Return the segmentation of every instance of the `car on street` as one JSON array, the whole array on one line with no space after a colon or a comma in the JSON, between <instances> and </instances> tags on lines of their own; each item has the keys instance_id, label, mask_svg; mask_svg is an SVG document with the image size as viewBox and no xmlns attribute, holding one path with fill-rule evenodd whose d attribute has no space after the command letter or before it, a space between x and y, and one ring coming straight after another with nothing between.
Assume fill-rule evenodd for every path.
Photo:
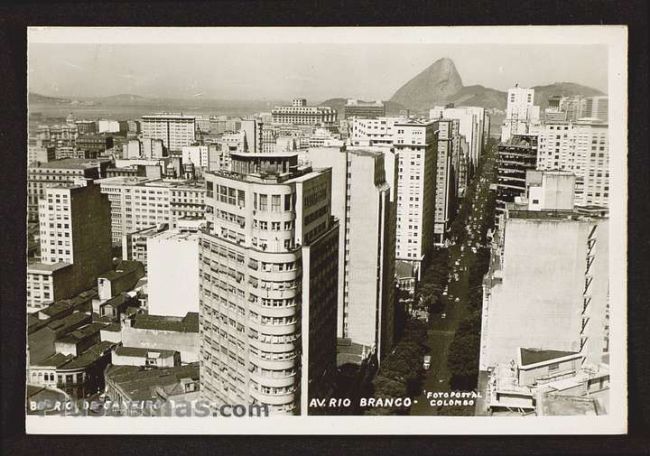
<instances>
[{"instance_id":1,"label":"car on street","mask_svg":"<svg viewBox=\"0 0 650 456\"><path fill-rule=\"evenodd\" d=\"M440 316L441 319L446 319L446 313L442 313Z\"/></svg>"},{"instance_id":2,"label":"car on street","mask_svg":"<svg viewBox=\"0 0 650 456\"><path fill-rule=\"evenodd\" d=\"M426 371L427 370L430 368L431 364L431 356L429 355L425 355L423 359L423 367Z\"/></svg>"}]
</instances>

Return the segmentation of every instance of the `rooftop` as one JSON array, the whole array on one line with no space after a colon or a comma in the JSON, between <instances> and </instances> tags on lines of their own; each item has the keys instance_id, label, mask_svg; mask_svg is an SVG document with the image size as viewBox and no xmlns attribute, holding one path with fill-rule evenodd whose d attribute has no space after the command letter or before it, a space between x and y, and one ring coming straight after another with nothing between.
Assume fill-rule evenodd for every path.
<instances>
[{"instance_id":1,"label":"rooftop","mask_svg":"<svg viewBox=\"0 0 650 456\"><path fill-rule=\"evenodd\" d=\"M395 273L398 278L414 277L414 270L413 265L406 262L400 261L395 261Z\"/></svg>"},{"instance_id":2,"label":"rooftop","mask_svg":"<svg viewBox=\"0 0 650 456\"><path fill-rule=\"evenodd\" d=\"M102 329L108 325L102 322L94 322L73 331L58 339L56 342L69 343L75 344L88 338L98 333Z\"/></svg>"},{"instance_id":3,"label":"rooftop","mask_svg":"<svg viewBox=\"0 0 650 456\"><path fill-rule=\"evenodd\" d=\"M53 169L80 169L95 168L102 162L107 162L111 159L92 159L70 158L63 159L57 160L30 165L30 168Z\"/></svg>"},{"instance_id":4,"label":"rooftop","mask_svg":"<svg viewBox=\"0 0 650 456\"><path fill-rule=\"evenodd\" d=\"M508 210L508 219L517 219L544 220L567 221L588 220L598 218L599 214L589 214L579 213L574 210L541 210L537 211L521 210Z\"/></svg>"},{"instance_id":5,"label":"rooftop","mask_svg":"<svg viewBox=\"0 0 650 456\"><path fill-rule=\"evenodd\" d=\"M33 366L44 367L51 367L58 368L64 365L73 358L73 355L65 355L61 353L55 353L48 357L37 363L30 364Z\"/></svg>"},{"instance_id":6,"label":"rooftop","mask_svg":"<svg viewBox=\"0 0 650 456\"><path fill-rule=\"evenodd\" d=\"M27 273L50 273L72 266L71 263L58 262L58 263L49 264L45 263L34 263L28 264Z\"/></svg>"},{"instance_id":7,"label":"rooftop","mask_svg":"<svg viewBox=\"0 0 650 456\"><path fill-rule=\"evenodd\" d=\"M111 281L116 280L127 275L137 272L144 269L141 262L135 261L123 260L115 266L115 269L105 273L98 276L99 279L106 279Z\"/></svg>"},{"instance_id":8,"label":"rooftop","mask_svg":"<svg viewBox=\"0 0 650 456\"><path fill-rule=\"evenodd\" d=\"M513 135L508 141L508 142L501 145L509 146L526 147L530 147L534 137L536 143L537 140L536 135Z\"/></svg>"},{"instance_id":9,"label":"rooftop","mask_svg":"<svg viewBox=\"0 0 650 456\"><path fill-rule=\"evenodd\" d=\"M161 316L153 315L138 314L134 316L132 327L138 329L145 329L171 331L184 332L199 332L199 315L195 312L190 312L184 317Z\"/></svg>"},{"instance_id":10,"label":"rooftop","mask_svg":"<svg viewBox=\"0 0 650 456\"><path fill-rule=\"evenodd\" d=\"M141 117L143 120L166 119L189 120L195 120L196 116L183 115L182 113L156 113L154 114L144 115Z\"/></svg>"},{"instance_id":11,"label":"rooftop","mask_svg":"<svg viewBox=\"0 0 650 456\"><path fill-rule=\"evenodd\" d=\"M110 351L110 350L115 344L114 342L106 341L102 341L92 346L78 356L73 358L61 367L64 369L75 369L84 368L91 365Z\"/></svg>"},{"instance_id":12,"label":"rooftop","mask_svg":"<svg viewBox=\"0 0 650 456\"><path fill-rule=\"evenodd\" d=\"M142 357L147 357L151 353L155 353L162 357L167 357L172 356L177 352L173 350L166 350L154 349L142 348L130 347L118 346L114 348L114 352L119 356Z\"/></svg>"},{"instance_id":13,"label":"rooftop","mask_svg":"<svg viewBox=\"0 0 650 456\"><path fill-rule=\"evenodd\" d=\"M540 415L549 416L577 416L582 415L595 416L599 414L599 407L596 399L588 397L583 397L556 395L544 395L538 405L538 410Z\"/></svg>"},{"instance_id":14,"label":"rooftop","mask_svg":"<svg viewBox=\"0 0 650 456\"><path fill-rule=\"evenodd\" d=\"M126 394L130 400L142 400L157 399L162 395L165 397L171 395L185 393L181 387L181 381L188 378L195 380L199 380L199 366L197 362L189 365L169 368L159 368L147 369L135 366L110 366L105 374L108 381L113 383L119 387Z\"/></svg>"},{"instance_id":15,"label":"rooftop","mask_svg":"<svg viewBox=\"0 0 650 456\"><path fill-rule=\"evenodd\" d=\"M580 353L566 351L554 350L543 350L520 348L521 362L521 366L526 366L543 362L551 360L579 354Z\"/></svg>"}]
</instances>

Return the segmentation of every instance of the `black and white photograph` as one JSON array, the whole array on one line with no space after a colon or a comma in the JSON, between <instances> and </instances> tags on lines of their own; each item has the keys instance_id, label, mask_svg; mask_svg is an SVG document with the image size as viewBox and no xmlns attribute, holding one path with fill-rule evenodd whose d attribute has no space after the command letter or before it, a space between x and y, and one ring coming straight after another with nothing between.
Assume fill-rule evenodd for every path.
<instances>
[{"instance_id":1,"label":"black and white photograph","mask_svg":"<svg viewBox=\"0 0 650 456\"><path fill-rule=\"evenodd\" d=\"M341 434L346 433L454 434L463 433L625 433L627 428L627 259L627 32L624 26L493 27L29 27L27 33L27 299L25 412L27 433Z\"/></svg>"}]
</instances>

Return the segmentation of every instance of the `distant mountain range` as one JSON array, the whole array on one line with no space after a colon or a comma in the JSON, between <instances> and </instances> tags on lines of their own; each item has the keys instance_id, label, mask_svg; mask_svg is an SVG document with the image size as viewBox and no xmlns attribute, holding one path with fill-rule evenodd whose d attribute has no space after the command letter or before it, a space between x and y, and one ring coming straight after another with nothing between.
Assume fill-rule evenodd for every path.
<instances>
[{"instance_id":1,"label":"distant mountain range","mask_svg":"<svg viewBox=\"0 0 650 456\"><path fill-rule=\"evenodd\" d=\"M505 110L507 93L479 85L465 86L451 58L442 58L433 63L399 88L389 100L385 101L387 115L397 115L399 111L406 108L416 113L425 113L434 106L452 103L457 106L475 106ZM216 100L197 96L183 99L148 97L131 94L122 94L104 97L84 97L74 98L52 97L30 92L27 97L30 105L36 104L65 107L82 106L122 107L162 109L214 109L221 108L241 110L251 109L262 111L270 110L273 106L286 104L287 101ZM601 91L575 83L559 82L549 85L532 87L535 91L535 103L543 109L547 106L549 97L556 95L564 96L569 95L591 96L602 95ZM336 109L341 118L346 100L343 98L332 98L322 102L321 106L328 106Z\"/></svg>"},{"instance_id":2,"label":"distant mountain range","mask_svg":"<svg viewBox=\"0 0 650 456\"><path fill-rule=\"evenodd\" d=\"M460 75L451 59L443 58L436 61L406 83L396 91L389 101L402 105L412 110L422 112L435 106L453 103L457 106L476 106L505 110L507 93L502 91L484 87L480 85L464 86ZM592 88L569 82L559 82L550 85L530 87L535 90L535 103L543 109L547 106L549 97L556 95L564 96L569 95L591 96L602 95L601 91Z\"/></svg>"}]
</instances>

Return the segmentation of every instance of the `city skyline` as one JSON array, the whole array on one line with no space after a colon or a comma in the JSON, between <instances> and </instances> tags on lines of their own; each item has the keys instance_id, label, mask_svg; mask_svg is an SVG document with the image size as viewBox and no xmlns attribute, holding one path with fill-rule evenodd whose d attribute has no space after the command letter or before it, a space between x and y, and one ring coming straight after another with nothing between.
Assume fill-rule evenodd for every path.
<instances>
[{"instance_id":1,"label":"city skyline","mask_svg":"<svg viewBox=\"0 0 650 456\"><path fill-rule=\"evenodd\" d=\"M608 93L607 67L601 64L607 60L607 48L600 45L578 45L434 44L376 43L330 44L242 43L175 44L113 43L29 43L28 87L30 91L48 96L73 97L98 97L125 94L161 98L268 100L289 99L297 95L317 102L336 97L387 100L404 84L438 59L449 58L454 62L465 86L478 85L503 91L517 83L525 88L569 81ZM176 65L167 65L169 55L174 55ZM487 53L492 57L488 63L484 58Z\"/></svg>"},{"instance_id":2,"label":"city skyline","mask_svg":"<svg viewBox=\"0 0 650 456\"><path fill-rule=\"evenodd\" d=\"M625 285L610 271L625 272L625 208L621 205L626 146L620 129L625 123L625 45L607 44L607 28L587 30L583 27L455 28L185 28L33 27L28 32L28 101L31 105L27 147L27 415L48 413L32 406L46 394L83 404L90 415L109 401L120 414L145 400L135 417L149 413L148 399L176 408L184 401L203 406L213 417L263 408L266 416L343 416L514 417L587 416L624 424L625 360L618 327L625 322ZM33 93L67 99L44 100Z\"/></svg>"}]
</instances>

